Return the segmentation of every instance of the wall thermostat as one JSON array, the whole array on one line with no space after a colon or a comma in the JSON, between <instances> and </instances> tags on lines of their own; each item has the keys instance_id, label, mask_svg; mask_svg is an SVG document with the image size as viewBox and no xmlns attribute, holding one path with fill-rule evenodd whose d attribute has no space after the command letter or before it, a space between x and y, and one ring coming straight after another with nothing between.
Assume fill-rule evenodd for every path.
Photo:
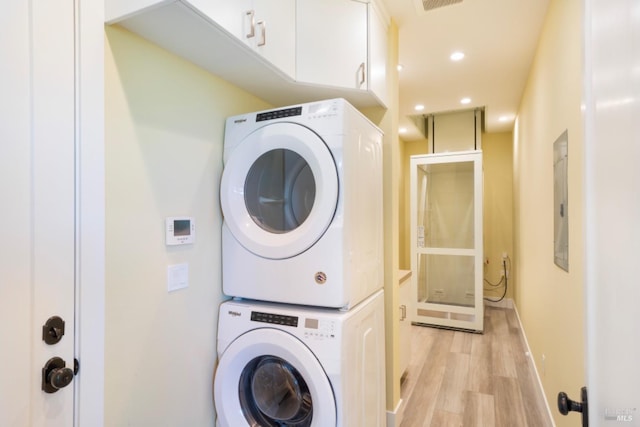
<instances>
[{"instance_id":1,"label":"wall thermostat","mask_svg":"<svg viewBox=\"0 0 640 427\"><path fill-rule=\"evenodd\" d=\"M166 220L166 245L175 245L192 244L195 240L195 223L193 218L189 217L168 217Z\"/></svg>"}]
</instances>

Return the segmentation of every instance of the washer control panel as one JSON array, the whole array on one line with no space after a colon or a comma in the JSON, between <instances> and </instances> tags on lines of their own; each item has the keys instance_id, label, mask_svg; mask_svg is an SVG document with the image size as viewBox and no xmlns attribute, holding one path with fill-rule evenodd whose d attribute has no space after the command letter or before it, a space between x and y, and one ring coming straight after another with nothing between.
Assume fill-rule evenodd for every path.
<instances>
[{"instance_id":1,"label":"washer control panel","mask_svg":"<svg viewBox=\"0 0 640 427\"><path fill-rule=\"evenodd\" d=\"M325 319L309 318L305 318L304 331L304 338L325 339L332 339L336 337L335 325L335 321Z\"/></svg>"},{"instance_id":2,"label":"washer control panel","mask_svg":"<svg viewBox=\"0 0 640 427\"><path fill-rule=\"evenodd\" d=\"M251 311L250 321L277 325L286 326L298 329L297 333L300 338L311 339L335 339L337 335L336 328L336 321L326 318L301 317L267 312Z\"/></svg>"}]
</instances>

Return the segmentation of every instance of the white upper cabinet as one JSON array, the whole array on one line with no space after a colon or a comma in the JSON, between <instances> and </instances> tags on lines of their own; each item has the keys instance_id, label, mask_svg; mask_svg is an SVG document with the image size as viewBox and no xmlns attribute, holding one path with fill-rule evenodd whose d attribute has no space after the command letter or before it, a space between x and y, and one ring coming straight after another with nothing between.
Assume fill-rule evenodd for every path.
<instances>
[{"instance_id":1,"label":"white upper cabinet","mask_svg":"<svg viewBox=\"0 0 640 427\"><path fill-rule=\"evenodd\" d=\"M212 18L216 23L289 76L295 77L295 11L296 5L294 0L188 0L191 4L204 14Z\"/></svg>"},{"instance_id":2,"label":"white upper cabinet","mask_svg":"<svg viewBox=\"0 0 640 427\"><path fill-rule=\"evenodd\" d=\"M387 28L386 21L375 14L375 8L372 3L349 0L105 0L105 14L107 24L117 24L194 63L274 105L288 105L322 99L343 97L357 107L384 106L386 99L386 68Z\"/></svg>"},{"instance_id":3,"label":"white upper cabinet","mask_svg":"<svg viewBox=\"0 0 640 427\"><path fill-rule=\"evenodd\" d=\"M376 3L373 2L369 4L368 12L368 65L367 73L368 90L375 94L382 103L386 105L388 100L387 83L388 33L388 21L385 17L386 14L379 10Z\"/></svg>"},{"instance_id":4,"label":"white upper cabinet","mask_svg":"<svg viewBox=\"0 0 640 427\"><path fill-rule=\"evenodd\" d=\"M387 25L378 12L374 4L351 0L297 0L297 15L296 78L299 82L350 89L362 90L371 92L384 104L386 99Z\"/></svg>"},{"instance_id":5,"label":"white upper cabinet","mask_svg":"<svg viewBox=\"0 0 640 427\"><path fill-rule=\"evenodd\" d=\"M366 89L367 43L367 4L349 0L297 0L297 80L302 82L355 89Z\"/></svg>"}]
</instances>

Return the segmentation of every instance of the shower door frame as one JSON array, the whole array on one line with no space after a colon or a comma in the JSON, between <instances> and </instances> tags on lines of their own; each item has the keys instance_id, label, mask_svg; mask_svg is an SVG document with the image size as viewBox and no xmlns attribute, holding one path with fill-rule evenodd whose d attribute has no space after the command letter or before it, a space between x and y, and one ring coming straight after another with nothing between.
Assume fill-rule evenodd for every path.
<instances>
[{"instance_id":1,"label":"shower door frame","mask_svg":"<svg viewBox=\"0 0 640 427\"><path fill-rule=\"evenodd\" d=\"M411 156L410 161L410 204L411 262L412 277L411 281L412 295L410 317L413 324L428 325L479 332L483 331L484 310L483 289L483 187L482 154L481 150L431 154ZM418 246L418 166L429 165L464 162L473 162L473 191L474 195L473 218L473 248L454 248ZM473 263L474 269L474 285L473 306L468 306L444 303L422 302L418 300L419 293L418 282L420 278L418 259L422 255L467 256L474 257Z\"/></svg>"}]
</instances>

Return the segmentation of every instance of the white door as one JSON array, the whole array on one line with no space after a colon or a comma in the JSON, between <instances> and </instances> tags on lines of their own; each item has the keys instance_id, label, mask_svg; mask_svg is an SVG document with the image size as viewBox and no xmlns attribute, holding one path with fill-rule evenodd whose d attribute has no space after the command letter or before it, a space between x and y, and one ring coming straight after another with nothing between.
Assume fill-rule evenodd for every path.
<instances>
[{"instance_id":1,"label":"white door","mask_svg":"<svg viewBox=\"0 0 640 427\"><path fill-rule=\"evenodd\" d=\"M410 317L412 322L479 331L483 331L482 258L482 153L477 151L411 156L410 182L411 190L411 268L413 272L411 279L412 307Z\"/></svg>"},{"instance_id":2,"label":"white door","mask_svg":"<svg viewBox=\"0 0 640 427\"><path fill-rule=\"evenodd\" d=\"M73 382L53 393L43 391L43 368L48 360L57 356L72 370L74 365L74 260L75 242L74 229L74 1L51 1L33 0L4 2L0 19L3 34L0 38L0 169L0 366L4 367L0 386L0 426L73 426L74 392ZM56 345L43 342L43 335L61 335L61 328L43 330L44 322L54 315L64 320L64 334ZM61 369L51 373L56 388L74 378L70 371Z\"/></svg>"},{"instance_id":3,"label":"white door","mask_svg":"<svg viewBox=\"0 0 640 427\"><path fill-rule=\"evenodd\" d=\"M589 419L590 426L640 426L640 347L638 313L640 297L640 46L637 39L640 32L640 6L636 0L585 0L585 74L586 232L586 312L587 349L586 354ZM578 400L580 394L578 390L565 390L574 400Z\"/></svg>"}]
</instances>

